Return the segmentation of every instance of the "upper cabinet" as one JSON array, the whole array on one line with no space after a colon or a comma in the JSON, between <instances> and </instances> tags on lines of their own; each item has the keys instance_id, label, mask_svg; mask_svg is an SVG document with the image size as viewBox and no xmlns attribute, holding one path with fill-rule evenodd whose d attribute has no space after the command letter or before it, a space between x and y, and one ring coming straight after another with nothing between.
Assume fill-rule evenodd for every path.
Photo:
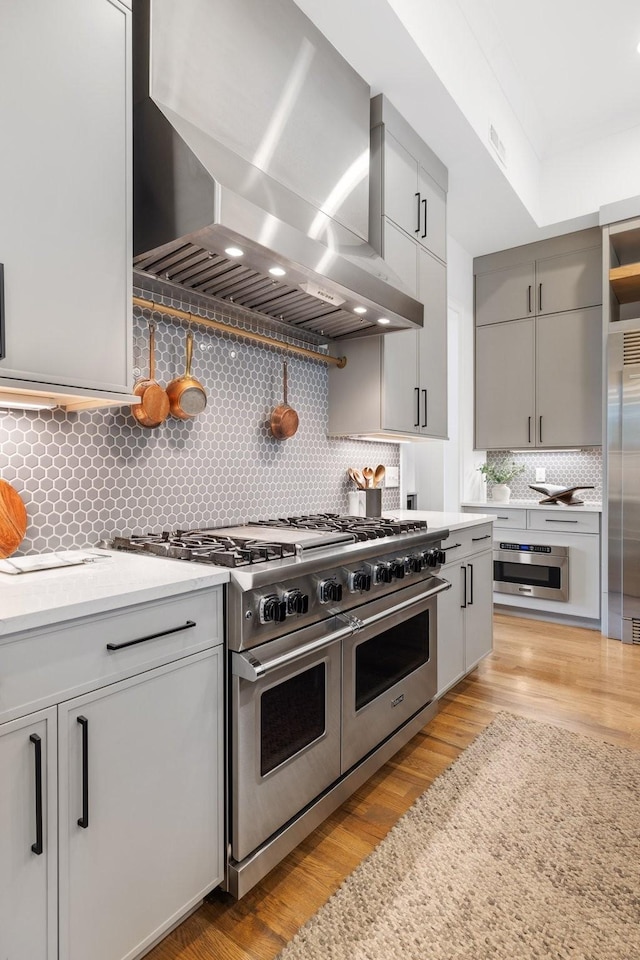
<instances>
[{"instance_id":1,"label":"upper cabinet","mask_svg":"<svg viewBox=\"0 0 640 960\"><path fill-rule=\"evenodd\" d=\"M131 293L131 18L130 5L116 0L61 0L53 4L21 0L3 20L0 63L0 100L5 148L0 152L0 261L4 282L3 335L0 339L0 394L33 392L58 398L64 406L76 408L129 402L132 376Z\"/></svg>"},{"instance_id":2,"label":"upper cabinet","mask_svg":"<svg viewBox=\"0 0 640 960\"><path fill-rule=\"evenodd\" d=\"M447 170L398 113L381 95L371 101L371 141L372 165L370 183L370 242L380 253L401 287L424 304L424 328L340 343L340 353L348 357L346 369L329 371L329 435L376 436L422 439L447 437L447 315L446 250L446 202Z\"/></svg>"},{"instance_id":3,"label":"upper cabinet","mask_svg":"<svg viewBox=\"0 0 640 960\"><path fill-rule=\"evenodd\" d=\"M475 317L477 326L520 319L531 316L563 312L602 304L602 249L600 233L597 228L547 242L546 241L476 259L474 263L475 281ZM574 237L577 249L564 249L568 237Z\"/></svg>"},{"instance_id":4,"label":"upper cabinet","mask_svg":"<svg viewBox=\"0 0 640 960\"><path fill-rule=\"evenodd\" d=\"M477 449L512 449L596 446L602 442L601 386L602 378L602 258L600 231L596 228L480 258L474 262L476 291L475 369L475 445Z\"/></svg>"}]
</instances>

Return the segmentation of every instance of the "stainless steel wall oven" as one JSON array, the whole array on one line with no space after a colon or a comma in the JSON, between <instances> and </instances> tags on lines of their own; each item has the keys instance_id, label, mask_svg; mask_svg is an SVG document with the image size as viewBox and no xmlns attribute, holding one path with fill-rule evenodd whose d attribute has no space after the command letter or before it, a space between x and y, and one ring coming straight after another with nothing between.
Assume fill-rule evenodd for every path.
<instances>
[{"instance_id":1,"label":"stainless steel wall oven","mask_svg":"<svg viewBox=\"0 0 640 960\"><path fill-rule=\"evenodd\" d=\"M565 601L569 601L569 552L568 547L508 542L500 542L494 546L493 564L494 570L494 592Z\"/></svg>"}]
</instances>

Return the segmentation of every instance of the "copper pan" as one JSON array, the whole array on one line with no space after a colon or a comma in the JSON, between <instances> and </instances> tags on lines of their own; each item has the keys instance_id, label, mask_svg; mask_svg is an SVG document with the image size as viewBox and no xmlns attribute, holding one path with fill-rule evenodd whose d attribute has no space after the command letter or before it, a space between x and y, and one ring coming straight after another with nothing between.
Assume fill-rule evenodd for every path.
<instances>
[{"instance_id":1,"label":"copper pan","mask_svg":"<svg viewBox=\"0 0 640 960\"><path fill-rule=\"evenodd\" d=\"M287 398L287 363L283 362L283 403L276 407L271 414L270 423L270 428L273 436L280 440L291 438L297 432L299 424L298 414L293 408L288 405Z\"/></svg>"},{"instance_id":2,"label":"copper pan","mask_svg":"<svg viewBox=\"0 0 640 960\"><path fill-rule=\"evenodd\" d=\"M154 428L160 425L167 417L169 413L169 398L164 388L155 381L155 323L149 322L149 377L137 379L132 392L141 398L139 404L131 407L132 414L139 424L148 428Z\"/></svg>"},{"instance_id":3,"label":"copper pan","mask_svg":"<svg viewBox=\"0 0 640 960\"><path fill-rule=\"evenodd\" d=\"M193 351L193 334L190 330L187 335L186 346L186 356L185 373L180 377L174 379L167 385L167 392L170 402L170 411L173 416L183 420L193 419L205 409L207 402L207 397L205 389L199 381L191 375L191 366Z\"/></svg>"}]
</instances>

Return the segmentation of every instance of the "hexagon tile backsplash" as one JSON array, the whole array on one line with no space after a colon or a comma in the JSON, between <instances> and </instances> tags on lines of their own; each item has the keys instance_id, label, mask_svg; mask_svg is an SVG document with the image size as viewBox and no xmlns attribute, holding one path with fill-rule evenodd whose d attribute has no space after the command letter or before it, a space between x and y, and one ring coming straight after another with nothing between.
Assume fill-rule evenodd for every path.
<instances>
[{"instance_id":1,"label":"hexagon tile backsplash","mask_svg":"<svg viewBox=\"0 0 640 960\"><path fill-rule=\"evenodd\" d=\"M565 451L544 450L515 453L508 451L491 451L487 453L487 462L498 462L505 459L512 460L525 467L525 471L509 482L512 500L533 500L538 502L543 496L530 489L530 484L535 483L536 467L544 468L546 472L545 484L572 486L582 484L593 487L576 495L585 502L601 502L603 498L602 467L602 451L600 447L580 450ZM488 485L488 495L490 496L490 485Z\"/></svg>"},{"instance_id":2,"label":"hexagon tile backsplash","mask_svg":"<svg viewBox=\"0 0 640 960\"><path fill-rule=\"evenodd\" d=\"M91 545L109 534L239 523L252 519L320 511L347 512L347 492L353 487L346 474L347 467L382 464L399 467L399 445L326 438L328 395L327 365L288 354L289 402L299 413L300 425L294 438L277 442L269 432L270 411L282 401L282 353L199 327L194 327L195 345L192 372L208 391L206 411L190 422L170 418L154 431L138 426L127 407L69 414L57 410L37 412L0 411L0 475L15 486L27 504L28 530L19 554ZM156 313L156 378L164 385L184 371L186 325L169 322ZM147 325L150 314L134 308L134 359L144 374L148 370ZM383 509L399 507L399 489L383 490ZM156 293L136 291L141 296L158 298ZM173 299L172 305L193 310Z\"/></svg>"}]
</instances>

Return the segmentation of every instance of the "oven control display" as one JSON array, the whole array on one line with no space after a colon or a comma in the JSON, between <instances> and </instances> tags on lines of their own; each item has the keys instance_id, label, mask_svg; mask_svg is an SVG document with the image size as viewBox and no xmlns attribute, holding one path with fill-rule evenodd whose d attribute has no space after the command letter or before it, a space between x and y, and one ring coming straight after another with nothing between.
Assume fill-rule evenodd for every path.
<instances>
[{"instance_id":1,"label":"oven control display","mask_svg":"<svg viewBox=\"0 0 640 960\"><path fill-rule=\"evenodd\" d=\"M551 546L500 542L500 549L537 553L550 554L552 550Z\"/></svg>"}]
</instances>

